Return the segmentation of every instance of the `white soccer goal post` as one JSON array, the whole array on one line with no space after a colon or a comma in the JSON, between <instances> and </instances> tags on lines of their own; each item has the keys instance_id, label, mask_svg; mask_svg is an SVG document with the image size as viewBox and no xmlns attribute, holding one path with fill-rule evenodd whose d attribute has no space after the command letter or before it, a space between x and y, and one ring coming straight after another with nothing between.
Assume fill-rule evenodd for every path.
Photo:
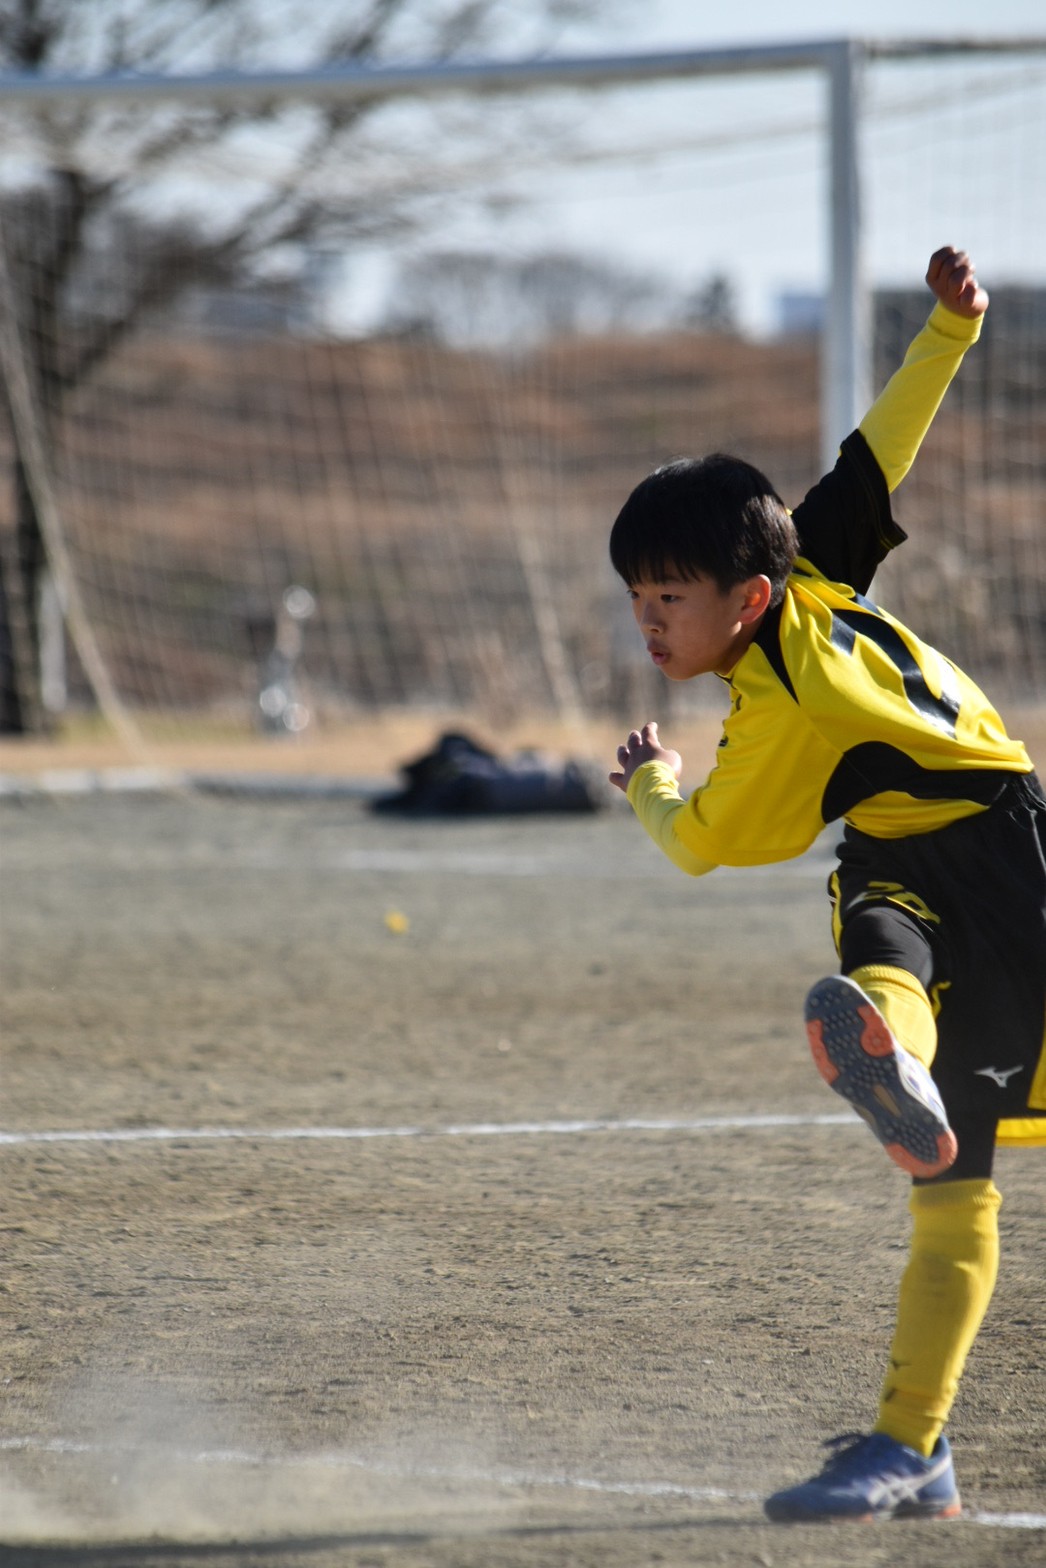
<instances>
[{"instance_id":1,"label":"white soccer goal post","mask_svg":"<svg viewBox=\"0 0 1046 1568\"><path fill-rule=\"evenodd\" d=\"M2 79L3 369L11 418L1 437L13 482L0 492L0 542L16 666L57 645L30 594L65 610L70 667L44 669L45 707L96 701L129 742L201 722L287 733L395 705L480 714L492 728L526 712L633 714L648 677L615 599L604 552L608 524L633 483L667 455L726 446L754 459L793 503L817 475L926 311L920 276L933 246L955 239L973 248L995 293L986 336L902 495L907 564L885 568L891 602L975 673L1016 699L1036 695L1046 680L1046 547L1040 522L1046 427L1046 38L1007 43L821 44L623 57L251 76ZM351 115L379 102L384 111L350 165L294 166L310 107ZM329 217L298 247L290 230L265 253L263 207L292 190ZM779 292L780 321L745 319L755 234ZM650 287L630 247L629 227L663 237L672 287ZM384 315L346 320L338 298L359 295L364 258L388 291ZM70 203L103 195L77 269L62 249ZM238 203L257 226L249 253L217 219ZM209 236L205 246L185 238L188 210ZM181 169L161 152L181 141L192 157Z\"/></svg>"}]
</instances>

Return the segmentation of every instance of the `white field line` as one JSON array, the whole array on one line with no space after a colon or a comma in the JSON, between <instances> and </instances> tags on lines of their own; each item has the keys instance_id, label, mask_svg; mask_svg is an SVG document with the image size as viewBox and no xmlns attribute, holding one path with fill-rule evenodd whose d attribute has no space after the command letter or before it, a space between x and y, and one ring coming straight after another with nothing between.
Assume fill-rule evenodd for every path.
<instances>
[{"instance_id":1,"label":"white field line","mask_svg":"<svg viewBox=\"0 0 1046 1568\"><path fill-rule=\"evenodd\" d=\"M382 1127L250 1127L208 1126L193 1128L149 1127L94 1129L54 1129L0 1132L0 1147L42 1144L116 1144L242 1141L360 1141L386 1139L476 1138L628 1133L700 1133L739 1130L764 1130L859 1124L853 1112L817 1114L760 1114L668 1119L642 1118L458 1124L432 1127L417 1125Z\"/></svg>"},{"instance_id":2,"label":"white field line","mask_svg":"<svg viewBox=\"0 0 1046 1568\"><path fill-rule=\"evenodd\" d=\"M165 1449L156 1449L151 1456L168 1463L237 1466L284 1471L299 1467L360 1470L393 1479L493 1485L511 1488L554 1488L628 1497L667 1498L706 1502L750 1503L760 1501L763 1493L659 1481L608 1480L582 1476L502 1470L481 1471L425 1466L402 1466L336 1449L314 1453L280 1454L232 1449ZM26 1436L0 1439L0 1452L36 1452L69 1456L127 1456L144 1457L141 1444L101 1444L69 1439ZM965 1511L963 1521L995 1528L1046 1531L1046 1515L1028 1512L1004 1513Z\"/></svg>"}]
</instances>

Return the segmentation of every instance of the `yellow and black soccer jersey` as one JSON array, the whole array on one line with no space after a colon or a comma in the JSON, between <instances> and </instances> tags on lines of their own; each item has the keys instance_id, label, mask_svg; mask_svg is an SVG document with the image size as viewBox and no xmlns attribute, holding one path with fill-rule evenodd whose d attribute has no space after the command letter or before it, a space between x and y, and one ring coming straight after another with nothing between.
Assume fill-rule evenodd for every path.
<instances>
[{"instance_id":1,"label":"yellow and black soccer jersey","mask_svg":"<svg viewBox=\"0 0 1046 1568\"><path fill-rule=\"evenodd\" d=\"M628 797L650 835L679 867L697 876L719 865L751 865L784 860L805 852L828 822L842 819L875 838L892 838L929 832L987 808L1013 772L1031 772L1031 762L1021 743L1008 737L997 713L977 686L953 664L865 596L878 563L905 537L891 516L888 482L902 478L975 330L938 306L896 377L842 449L837 465L793 512L801 549L781 604L769 613L729 677L731 701L714 768L706 783L684 802L670 768L655 762L644 764L630 782Z\"/></svg>"}]
</instances>

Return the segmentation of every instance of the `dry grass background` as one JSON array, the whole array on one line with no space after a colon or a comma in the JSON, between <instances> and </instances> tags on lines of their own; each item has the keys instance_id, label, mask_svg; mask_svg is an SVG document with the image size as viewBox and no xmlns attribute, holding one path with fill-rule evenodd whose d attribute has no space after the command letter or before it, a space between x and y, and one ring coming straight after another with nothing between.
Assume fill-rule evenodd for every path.
<instances>
[{"instance_id":1,"label":"dry grass background","mask_svg":"<svg viewBox=\"0 0 1046 1568\"><path fill-rule=\"evenodd\" d=\"M175 716L185 744L249 734L260 660L273 636L264 626L288 583L301 582L316 595L316 613L306 626L303 665L319 732L362 742L374 712L472 713L506 745L516 745L532 714L567 710L551 667L560 660L586 713L631 719L653 688L626 628L605 555L608 525L635 481L668 456L717 449L739 452L765 470L790 505L798 503L819 471L817 346L810 340L756 344L725 336L679 333L652 338L573 340L517 355L454 352L431 342L196 341L149 335L130 344L70 401L55 438L63 518L87 607L119 691L136 712ZM1037 693L1046 674L1046 568L1037 513L1046 417L997 344L970 357L896 502L911 543L882 569L883 602L1000 696ZM11 495L0 489L0 545L12 549ZM74 704L88 695L74 658L71 671Z\"/></svg>"}]
</instances>

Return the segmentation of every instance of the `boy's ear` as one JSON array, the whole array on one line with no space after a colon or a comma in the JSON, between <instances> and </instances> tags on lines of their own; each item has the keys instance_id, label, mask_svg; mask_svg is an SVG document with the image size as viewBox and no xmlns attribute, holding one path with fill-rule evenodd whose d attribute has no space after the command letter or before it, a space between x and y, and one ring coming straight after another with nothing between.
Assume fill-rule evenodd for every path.
<instances>
[{"instance_id":1,"label":"boy's ear","mask_svg":"<svg viewBox=\"0 0 1046 1568\"><path fill-rule=\"evenodd\" d=\"M743 584L744 592L743 602L738 618L742 624L749 625L761 618L769 607L772 595L772 586L769 578L761 573L749 579Z\"/></svg>"}]
</instances>

